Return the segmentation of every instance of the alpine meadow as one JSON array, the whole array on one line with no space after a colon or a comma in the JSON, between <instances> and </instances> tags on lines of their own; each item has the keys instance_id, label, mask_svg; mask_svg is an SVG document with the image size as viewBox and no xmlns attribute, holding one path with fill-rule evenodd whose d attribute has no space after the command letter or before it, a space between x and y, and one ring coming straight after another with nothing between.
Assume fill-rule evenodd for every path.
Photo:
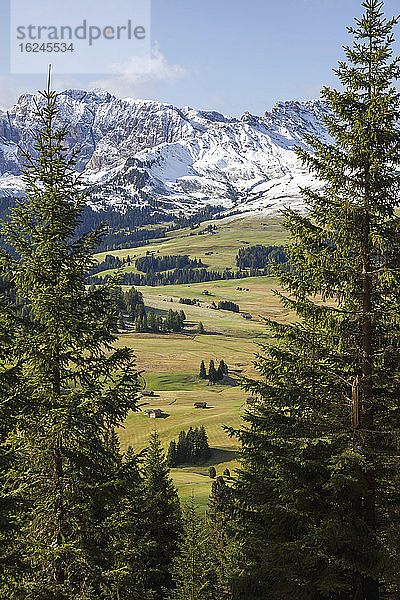
<instances>
[{"instance_id":1,"label":"alpine meadow","mask_svg":"<svg viewBox=\"0 0 400 600\"><path fill-rule=\"evenodd\" d=\"M0 112L0 600L399 600L400 589L400 57L395 56L400 16L388 17L386 0L363 0L334 73L338 88L324 86L320 100L279 102L261 118L246 111L241 118L133 97L123 99L98 89L55 91L50 67L45 91L22 95L14 107ZM171 86L188 74L182 66L168 63L158 48L151 53L152 75L134 76L118 66L119 87L157 94L159 80ZM237 18L235 0L226 27ZM249 94L237 68L238 85Z\"/></svg>"}]
</instances>

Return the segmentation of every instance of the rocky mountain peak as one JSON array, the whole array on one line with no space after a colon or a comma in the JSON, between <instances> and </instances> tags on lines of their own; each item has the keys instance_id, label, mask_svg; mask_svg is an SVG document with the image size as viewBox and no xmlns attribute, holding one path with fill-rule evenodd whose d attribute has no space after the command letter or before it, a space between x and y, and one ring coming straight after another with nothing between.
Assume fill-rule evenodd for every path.
<instances>
[{"instance_id":1,"label":"rocky mountain peak","mask_svg":"<svg viewBox=\"0 0 400 600\"><path fill-rule=\"evenodd\" d=\"M208 204L223 205L226 209L276 211L285 204L299 203L299 185L318 185L300 164L294 152L295 145L306 146L305 138L312 133L323 139L329 139L323 120L328 110L319 100L306 102L292 101L279 102L262 117L247 112L239 119L210 110L198 110L188 107L179 108L167 103L129 98L119 99L106 91L67 89L59 95L60 121L69 125L68 145L70 149L81 148L77 167L93 190L93 203L113 209L155 199L164 210L194 212ZM12 109L0 112L0 192L3 196L22 193L18 145L32 151L32 132L38 125L34 112L34 95L24 93Z\"/></svg>"}]
</instances>

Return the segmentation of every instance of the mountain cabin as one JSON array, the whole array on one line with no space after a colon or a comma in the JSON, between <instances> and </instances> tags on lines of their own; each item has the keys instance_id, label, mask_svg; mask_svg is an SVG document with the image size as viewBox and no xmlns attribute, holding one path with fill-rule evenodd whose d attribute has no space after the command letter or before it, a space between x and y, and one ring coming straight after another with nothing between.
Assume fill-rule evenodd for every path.
<instances>
[{"instance_id":1,"label":"mountain cabin","mask_svg":"<svg viewBox=\"0 0 400 600\"><path fill-rule=\"evenodd\" d=\"M162 416L163 412L161 409L146 409L145 412L149 418L158 418Z\"/></svg>"}]
</instances>

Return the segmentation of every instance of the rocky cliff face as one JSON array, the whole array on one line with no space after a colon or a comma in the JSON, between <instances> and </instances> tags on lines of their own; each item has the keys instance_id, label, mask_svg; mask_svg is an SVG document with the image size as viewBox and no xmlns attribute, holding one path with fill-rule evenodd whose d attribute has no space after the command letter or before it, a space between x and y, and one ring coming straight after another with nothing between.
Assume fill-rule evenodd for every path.
<instances>
[{"instance_id":1,"label":"rocky cliff face","mask_svg":"<svg viewBox=\"0 0 400 600\"><path fill-rule=\"evenodd\" d=\"M271 112L262 117L245 113L241 119L232 118L216 112L181 108L159 102L130 99L121 100L105 92L87 92L80 90L67 90L59 96L60 120L69 125L68 145L70 149L81 148L77 168L93 191L93 204L120 210L127 206L154 200L166 210L194 213L208 204L244 211L276 212L284 205L299 203L299 186L308 185L315 187L319 185L301 165L294 152L296 144L307 148L305 138L311 133L325 140L329 139L322 119L327 110L321 102L279 102ZM10 111L0 113L0 195L19 195L23 189L20 174L21 158L18 147L32 151L32 132L38 125L34 112L34 104L39 98L24 94Z\"/></svg>"}]
</instances>

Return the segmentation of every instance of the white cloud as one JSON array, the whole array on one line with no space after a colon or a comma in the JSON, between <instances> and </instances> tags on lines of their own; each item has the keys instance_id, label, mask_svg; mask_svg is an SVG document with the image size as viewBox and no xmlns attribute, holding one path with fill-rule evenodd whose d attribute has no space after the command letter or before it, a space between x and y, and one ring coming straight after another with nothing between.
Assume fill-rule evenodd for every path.
<instances>
[{"instance_id":1,"label":"white cloud","mask_svg":"<svg viewBox=\"0 0 400 600\"><path fill-rule=\"evenodd\" d=\"M175 64L170 64L166 58L161 52L157 46L155 46L150 57L141 58L131 57L128 61L114 65L116 75L99 80L94 81L90 83L90 88L102 88L121 97L131 96L140 97L152 96L156 93L157 85L162 82L173 82L185 76L187 72L181 65Z\"/></svg>"},{"instance_id":2,"label":"white cloud","mask_svg":"<svg viewBox=\"0 0 400 600\"><path fill-rule=\"evenodd\" d=\"M133 57L125 62L114 65L115 73L100 80L90 81L88 77L69 75L58 75L54 72L52 80L52 88L60 92L66 89L87 89L102 88L120 97L134 96L144 98L157 97L158 85L162 83L171 83L185 76L187 72L181 65L169 63L157 46L155 46L150 57L138 59ZM43 89L46 84L46 75L36 78L36 84L32 78L26 79L10 76L0 76L0 109L6 110L15 104L21 94L28 93L36 93L38 88Z\"/></svg>"}]
</instances>

